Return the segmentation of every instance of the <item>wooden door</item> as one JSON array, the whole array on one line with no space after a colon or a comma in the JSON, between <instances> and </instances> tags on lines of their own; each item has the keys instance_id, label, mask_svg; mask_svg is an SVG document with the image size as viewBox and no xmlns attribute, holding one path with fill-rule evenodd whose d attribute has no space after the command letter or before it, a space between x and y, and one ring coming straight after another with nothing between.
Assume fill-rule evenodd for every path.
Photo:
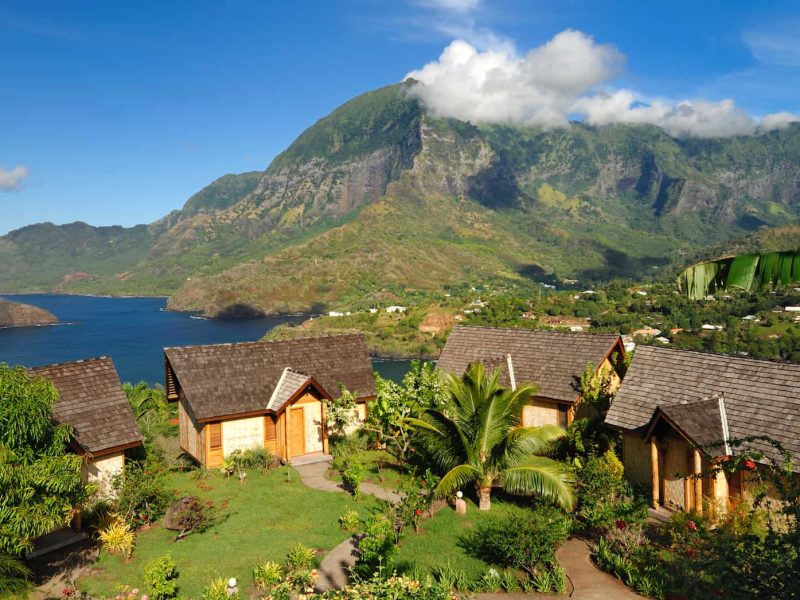
<instances>
[{"instance_id":1,"label":"wooden door","mask_svg":"<svg viewBox=\"0 0 800 600\"><path fill-rule=\"evenodd\" d=\"M297 408L291 408L289 414L289 436L290 458L305 454L305 426L304 409L301 407Z\"/></svg>"},{"instance_id":2,"label":"wooden door","mask_svg":"<svg viewBox=\"0 0 800 600\"><path fill-rule=\"evenodd\" d=\"M206 462L206 467L218 467L222 465L223 459L222 428L221 422L207 424L207 438L208 450Z\"/></svg>"}]
</instances>

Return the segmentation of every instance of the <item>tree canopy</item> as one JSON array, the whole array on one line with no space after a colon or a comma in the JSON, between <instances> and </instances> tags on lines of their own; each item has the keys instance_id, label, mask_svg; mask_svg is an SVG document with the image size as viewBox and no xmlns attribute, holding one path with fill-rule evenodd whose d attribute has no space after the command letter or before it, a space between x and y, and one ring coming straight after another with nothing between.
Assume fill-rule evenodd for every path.
<instances>
[{"instance_id":1,"label":"tree canopy","mask_svg":"<svg viewBox=\"0 0 800 600\"><path fill-rule=\"evenodd\" d=\"M31 550L33 539L69 523L73 508L85 499L87 492L81 478L82 458L69 449L74 433L68 425L55 423L53 419L53 407L58 397L57 389L48 380L29 376L25 370L0 363L0 551L17 556Z\"/></svg>"}]
</instances>

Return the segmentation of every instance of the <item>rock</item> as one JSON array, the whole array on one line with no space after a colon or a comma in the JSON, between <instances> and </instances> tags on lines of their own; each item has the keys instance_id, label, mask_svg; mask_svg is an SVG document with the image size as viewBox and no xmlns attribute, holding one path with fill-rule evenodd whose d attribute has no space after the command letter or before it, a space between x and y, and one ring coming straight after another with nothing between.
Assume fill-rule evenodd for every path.
<instances>
[{"instance_id":1,"label":"rock","mask_svg":"<svg viewBox=\"0 0 800 600\"><path fill-rule=\"evenodd\" d=\"M53 314L43 309L33 306L16 302L0 299L0 327L21 327L56 324L58 320Z\"/></svg>"},{"instance_id":2,"label":"rock","mask_svg":"<svg viewBox=\"0 0 800 600\"><path fill-rule=\"evenodd\" d=\"M163 521L163 527L166 529L181 531L180 522L186 510L194 499L193 497L189 496L180 499L171 504L165 514Z\"/></svg>"}]
</instances>

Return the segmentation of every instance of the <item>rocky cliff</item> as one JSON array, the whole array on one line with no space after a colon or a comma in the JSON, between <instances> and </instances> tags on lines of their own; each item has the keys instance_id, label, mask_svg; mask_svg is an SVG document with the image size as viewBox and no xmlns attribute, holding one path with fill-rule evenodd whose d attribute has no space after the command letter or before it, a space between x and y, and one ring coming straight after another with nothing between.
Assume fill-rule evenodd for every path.
<instances>
[{"instance_id":1,"label":"rocky cliff","mask_svg":"<svg viewBox=\"0 0 800 600\"><path fill-rule=\"evenodd\" d=\"M10 301L0 298L0 327L22 327L44 325L49 325L58 323L57 317L51 313L43 309L33 306L21 303Z\"/></svg>"}]
</instances>

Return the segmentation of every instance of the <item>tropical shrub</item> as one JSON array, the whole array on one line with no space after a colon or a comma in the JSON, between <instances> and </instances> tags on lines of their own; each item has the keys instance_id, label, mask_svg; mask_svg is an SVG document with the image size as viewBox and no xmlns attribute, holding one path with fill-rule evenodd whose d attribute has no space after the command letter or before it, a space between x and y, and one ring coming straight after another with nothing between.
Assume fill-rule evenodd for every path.
<instances>
[{"instance_id":1,"label":"tropical shrub","mask_svg":"<svg viewBox=\"0 0 800 600\"><path fill-rule=\"evenodd\" d=\"M169 429L170 408L166 400L165 392L162 387L151 388L147 382L141 381L136 384L126 382L122 385L131 406L132 411L142 431L149 436L155 433L166 433Z\"/></svg>"},{"instance_id":2,"label":"tropical shrub","mask_svg":"<svg viewBox=\"0 0 800 600\"><path fill-rule=\"evenodd\" d=\"M261 447L255 447L243 451L238 458L239 465L244 469L263 470L269 469L275 463L275 458L273 454L269 449Z\"/></svg>"},{"instance_id":3,"label":"tropical shrub","mask_svg":"<svg viewBox=\"0 0 800 600\"><path fill-rule=\"evenodd\" d=\"M202 600L239 600L240 596L237 592L230 596L228 594L228 581L224 578L220 577L213 580L205 589L202 596Z\"/></svg>"},{"instance_id":4,"label":"tropical shrub","mask_svg":"<svg viewBox=\"0 0 800 600\"><path fill-rule=\"evenodd\" d=\"M135 535L129 524L124 520L118 516L114 516L107 525L98 531L98 536L103 548L110 553L119 553L128 558L131 556L135 541Z\"/></svg>"},{"instance_id":5,"label":"tropical shrub","mask_svg":"<svg viewBox=\"0 0 800 600\"><path fill-rule=\"evenodd\" d=\"M376 575L366 580L359 581L340 590L331 591L320 595L321 600L360 600L385 598L395 600L452 600L451 592L432 582L421 583L416 580L404 577L392 576L387 578L380 575Z\"/></svg>"},{"instance_id":6,"label":"tropical shrub","mask_svg":"<svg viewBox=\"0 0 800 600\"><path fill-rule=\"evenodd\" d=\"M74 434L69 426L54 424L53 407L59 395L52 383L42 378L32 377L22 368L11 368L0 362L0 553L19 556L33 549L32 540L69 523L73 507L83 502L90 491L81 479L82 458L73 452L69 446Z\"/></svg>"},{"instance_id":7,"label":"tropical shrub","mask_svg":"<svg viewBox=\"0 0 800 600\"><path fill-rule=\"evenodd\" d=\"M279 563L272 561L266 561L256 566L253 570L253 577L256 587L262 590L269 590L280 584L283 578L283 569Z\"/></svg>"},{"instance_id":8,"label":"tropical shrub","mask_svg":"<svg viewBox=\"0 0 800 600\"><path fill-rule=\"evenodd\" d=\"M178 573L176 564L170 553L150 561L143 569L143 579L147 585L151 600L168 600L177 596L178 588L177 583Z\"/></svg>"},{"instance_id":9,"label":"tropical shrub","mask_svg":"<svg viewBox=\"0 0 800 600\"><path fill-rule=\"evenodd\" d=\"M295 571L307 570L311 568L316 558L316 552L312 549L302 544L297 544L291 548L287 555L287 561L286 559L287 568L290 572Z\"/></svg>"},{"instance_id":10,"label":"tropical shrub","mask_svg":"<svg viewBox=\"0 0 800 600\"><path fill-rule=\"evenodd\" d=\"M154 522L163 515L172 498L166 487L167 469L162 459L156 454L150 452L142 462L130 462L126 464L125 472L114 477L113 484L117 498L115 510L117 514L129 524L133 530Z\"/></svg>"},{"instance_id":11,"label":"tropical shrub","mask_svg":"<svg viewBox=\"0 0 800 600\"><path fill-rule=\"evenodd\" d=\"M178 520L179 532L175 538L175 542L184 538L192 533L201 533L214 525L216 514L216 510L213 501L209 500L204 502L195 497L191 497L184 506Z\"/></svg>"},{"instance_id":12,"label":"tropical shrub","mask_svg":"<svg viewBox=\"0 0 800 600\"><path fill-rule=\"evenodd\" d=\"M29 580L32 574L29 568L23 564L20 560L13 556L0 553L0 598L8 596L13 597L17 595L22 597L26 597L27 592L30 588L31 584Z\"/></svg>"},{"instance_id":13,"label":"tropical shrub","mask_svg":"<svg viewBox=\"0 0 800 600\"><path fill-rule=\"evenodd\" d=\"M358 512L353 509L342 514L338 521L340 530L347 532L353 532L360 526L360 517Z\"/></svg>"},{"instance_id":14,"label":"tropical shrub","mask_svg":"<svg viewBox=\"0 0 800 600\"><path fill-rule=\"evenodd\" d=\"M467 538L465 545L477 557L488 563L518 569L530 576L534 575L543 567L549 567L556 562L555 553L560 544L566 540L570 532L571 520L565 513L554 507L543 505L530 510L515 512L501 518L490 519L480 524Z\"/></svg>"},{"instance_id":15,"label":"tropical shrub","mask_svg":"<svg viewBox=\"0 0 800 600\"><path fill-rule=\"evenodd\" d=\"M356 498L360 497L360 486L366 475L366 469L360 462L352 461L342 473L343 482L352 492Z\"/></svg>"},{"instance_id":16,"label":"tropical shrub","mask_svg":"<svg viewBox=\"0 0 800 600\"><path fill-rule=\"evenodd\" d=\"M393 523L385 514L374 514L367 519L364 525L364 531L357 538L357 560L354 569L355 573L363 578L371 577L380 570L390 572L392 558L396 551L394 536Z\"/></svg>"},{"instance_id":17,"label":"tropical shrub","mask_svg":"<svg viewBox=\"0 0 800 600\"><path fill-rule=\"evenodd\" d=\"M426 410L423 418L414 420L420 440L429 457L444 473L435 490L440 497L453 494L467 484L474 484L479 496L481 510L489 510L492 486L502 481L503 489L511 494L533 495L550 500L565 508L571 508L575 501L572 489L572 476L562 463L539 455L550 451L554 442L564 436L564 431L556 426L522 427L521 420L523 408L536 391L532 385L521 385L512 391L499 386L499 371L487 376L481 362L469 367L461 378L451 374L445 375L449 396L441 407Z\"/></svg>"}]
</instances>

